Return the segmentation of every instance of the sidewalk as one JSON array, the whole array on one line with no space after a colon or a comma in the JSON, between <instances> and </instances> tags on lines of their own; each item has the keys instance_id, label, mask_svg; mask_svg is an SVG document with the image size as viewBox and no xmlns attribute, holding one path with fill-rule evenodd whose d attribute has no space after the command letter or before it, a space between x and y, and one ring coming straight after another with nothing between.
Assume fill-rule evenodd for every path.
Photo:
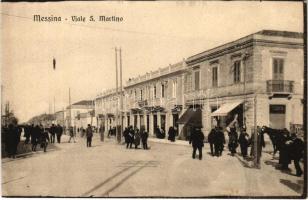
<instances>
[{"instance_id":1,"label":"sidewalk","mask_svg":"<svg viewBox=\"0 0 308 200\"><path fill-rule=\"evenodd\" d=\"M148 141L160 143L166 144L177 145L183 145L187 146L191 145L189 143L189 141L179 140L175 140L175 142L171 142L170 140L166 139L161 139L149 137L148 140Z\"/></svg>"}]
</instances>

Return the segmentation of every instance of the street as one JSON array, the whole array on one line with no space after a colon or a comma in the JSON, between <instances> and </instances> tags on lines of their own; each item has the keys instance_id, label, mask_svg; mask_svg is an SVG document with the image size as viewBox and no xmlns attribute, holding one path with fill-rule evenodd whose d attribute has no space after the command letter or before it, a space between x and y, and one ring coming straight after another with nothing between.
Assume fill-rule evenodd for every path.
<instances>
[{"instance_id":1,"label":"street","mask_svg":"<svg viewBox=\"0 0 308 200\"><path fill-rule=\"evenodd\" d=\"M158 142L156 138L149 141L150 150L137 149L126 149L124 145L115 144L114 138L105 138L105 142L100 142L98 135L94 137L91 148L86 148L86 142L84 138L77 138L77 143L67 143L69 136L63 135L63 143L50 145L46 153L41 151L24 155L19 155L15 160L8 158L2 159L2 196L42 196L75 197L143 197L149 196L160 197L185 197L208 196L298 196L302 193L304 181L303 177L297 177L293 175L295 173L293 163L290 165L291 173L283 173L273 167L279 160L271 160L272 155L263 151L261 169L250 168L239 156L231 157L225 147L222 157L210 157L209 152L209 144L205 144L203 160L191 159L192 148L186 142L180 141L174 144Z\"/></svg>"}]
</instances>

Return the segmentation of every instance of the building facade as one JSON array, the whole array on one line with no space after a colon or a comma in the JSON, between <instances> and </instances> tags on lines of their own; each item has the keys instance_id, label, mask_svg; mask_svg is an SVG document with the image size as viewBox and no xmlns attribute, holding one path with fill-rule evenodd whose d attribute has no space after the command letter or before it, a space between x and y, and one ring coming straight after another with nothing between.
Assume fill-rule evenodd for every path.
<instances>
[{"instance_id":1,"label":"building facade","mask_svg":"<svg viewBox=\"0 0 308 200\"><path fill-rule=\"evenodd\" d=\"M170 126L178 127L177 121L183 109L184 98L183 97L183 86L185 70L186 66L185 61L172 65L168 66L135 78L133 78L127 81L125 89L124 118L124 125L136 127L139 129L143 125L150 135L154 135L157 127L167 132Z\"/></svg>"},{"instance_id":2,"label":"building facade","mask_svg":"<svg viewBox=\"0 0 308 200\"><path fill-rule=\"evenodd\" d=\"M304 65L303 42L303 34L293 32L273 31L265 30L247 36L237 40L190 57L187 60L187 66L188 70L186 77L185 103L189 106L195 105L202 107L202 122L204 131L208 133L215 121L224 127L237 115L240 126L245 124L249 133L255 125L261 126L265 125L274 128L280 129L284 128L291 129L293 125L303 125L303 79Z\"/></svg>"},{"instance_id":3,"label":"building facade","mask_svg":"<svg viewBox=\"0 0 308 200\"><path fill-rule=\"evenodd\" d=\"M121 93L117 93L116 89L109 89L98 95L95 99L95 114L97 122L98 127L104 127L105 132L107 132L111 129L116 126L116 119L117 113L120 113L120 109L119 94ZM118 116L118 121L119 119L119 114Z\"/></svg>"},{"instance_id":4,"label":"building facade","mask_svg":"<svg viewBox=\"0 0 308 200\"><path fill-rule=\"evenodd\" d=\"M77 102L72 104L72 105L67 107L65 111L65 123L66 127L70 127L71 126L75 128L77 128L77 125L80 124L80 114L83 113L89 113L89 112L93 113L93 119L94 117L94 102L91 100L84 100Z\"/></svg>"},{"instance_id":5,"label":"building facade","mask_svg":"<svg viewBox=\"0 0 308 200\"><path fill-rule=\"evenodd\" d=\"M143 125L150 134L154 136L156 127L163 128L167 133L169 126L178 127L178 134L181 139L187 139L192 126L201 126L206 136L216 123L224 128L236 118L239 126L246 126L249 134L255 126L267 126L279 129L285 128L289 129L300 128L303 124L303 95L304 51L303 34L294 32L264 30L189 57L181 62L128 80L123 93L123 109L120 109L120 102L115 90L108 90L95 99L95 108L97 120L109 128L115 125L115 116L121 111L124 127L131 126L139 128Z\"/></svg>"},{"instance_id":6,"label":"building facade","mask_svg":"<svg viewBox=\"0 0 308 200\"><path fill-rule=\"evenodd\" d=\"M63 127L65 124L65 117L64 115L65 111L63 110L61 111L55 112L54 117L55 115L55 119L54 123L57 124L61 125Z\"/></svg>"}]
</instances>

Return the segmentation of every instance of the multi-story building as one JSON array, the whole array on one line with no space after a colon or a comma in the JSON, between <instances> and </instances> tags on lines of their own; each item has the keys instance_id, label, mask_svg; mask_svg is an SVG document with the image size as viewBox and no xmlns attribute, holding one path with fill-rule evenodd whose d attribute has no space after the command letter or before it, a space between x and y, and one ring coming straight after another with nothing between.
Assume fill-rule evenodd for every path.
<instances>
[{"instance_id":1,"label":"multi-story building","mask_svg":"<svg viewBox=\"0 0 308 200\"><path fill-rule=\"evenodd\" d=\"M212 128L214 118L224 127L232 120L237 113L240 126L246 124L249 132L254 125L262 126L264 125L276 128L286 128L290 129L295 124L303 125L303 79L304 65L303 42L303 34L294 32L264 30L234 41L192 56L187 59L187 67L188 71L185 77L185 103L190 109L193 107L200 107L202 112L201 119L204 131L207 132Z\"/></svg>"},{"instance_id":2,"label":"multi-story building","mask_svg":"<svg viewBox=\"0 0 308 200\"><path fill-rule=\"evenodd\" d=\"M120 113L119 99L119 95L117 95L116 89L109 89L111 90L107 90L100 94L95 98L95 113L97 121L97 125L100 127L101 126L105 127L105 131L107 131L107 132L116 125L116 118L117 112Z\"/></svg>"},{"instance_id":3,"label":"multi-story building","mask_svg":"<svg viewBox=\"0 0 308 200\"><path fill-rule=\"evenodd\" d=\"M81 113L86 113L93 112L94 110L94 102L91 100L84 100L77 102L72 104L72 105L67 107L65 111L65 123L66 127L67 127L71 126L76 127L78 123L78 115L79 117Z\"/></svg>"},{"instance_id":4,"label":"multi-story building","mask_svg":"<svg viewBox=\"0 0 308 200\"><path fill-rule=\"evenodd\" d=\"M160 128L167 131L170 126L178 126L177 122L182 111L184 98L183 97L183 85L185 69L185 61L172 65L157 70L128 80L125 88L125 99L124 107L125 111L124 120L124 125L127 126L131 125L140 129L143 125L150 135L153 135L156 127Z\"/></svg>"},{"instance_id":5,"label":"multi-story building","mask_svg":"<svg viewBox=\"0 0 308 200\"><path fill-rule=\"evenodd\" d=\"M216 122L225 128L236 116L239 126L246 125L248 132L251 132L255 125L260 126L264 125L280 129L284 128L291 129L301 127L303 123L303 75L304 71L303 34L294 32L264 30L192 56L181 62L128 80L124 88L123 99L123 123L125 127L130 125L140 128L143 124L149 133L153 136L155 127L159 127L168 130L169 126L179 126L179 134L184 140L188 136L191 125L202 126L206 136ZM114 119L119 108L119 99L114 89L99 96L96 100L95 110L98 119L104 119L104 123L107 128L114 124Z\"/></svg>"}]
</instances>

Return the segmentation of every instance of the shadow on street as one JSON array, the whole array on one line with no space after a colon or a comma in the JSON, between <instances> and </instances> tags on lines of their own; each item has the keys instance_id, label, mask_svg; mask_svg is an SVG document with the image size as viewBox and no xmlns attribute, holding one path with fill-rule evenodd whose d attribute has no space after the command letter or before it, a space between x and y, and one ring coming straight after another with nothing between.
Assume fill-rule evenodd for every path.
<instances>
[{"instance_id":1,"label":"shadow on street","mask_svg":"<svg viewBox=\"0 0 308 200\"><path fill-rule=\"evenodd\" d=\"M293 182L289 180L284 179L280 179L280 183L281 183L294 191L300 194L303 192L303 188L302 185L304 185L303 182L303 180L298 180L297 183Z\"/></svg>"}]
</instances>

